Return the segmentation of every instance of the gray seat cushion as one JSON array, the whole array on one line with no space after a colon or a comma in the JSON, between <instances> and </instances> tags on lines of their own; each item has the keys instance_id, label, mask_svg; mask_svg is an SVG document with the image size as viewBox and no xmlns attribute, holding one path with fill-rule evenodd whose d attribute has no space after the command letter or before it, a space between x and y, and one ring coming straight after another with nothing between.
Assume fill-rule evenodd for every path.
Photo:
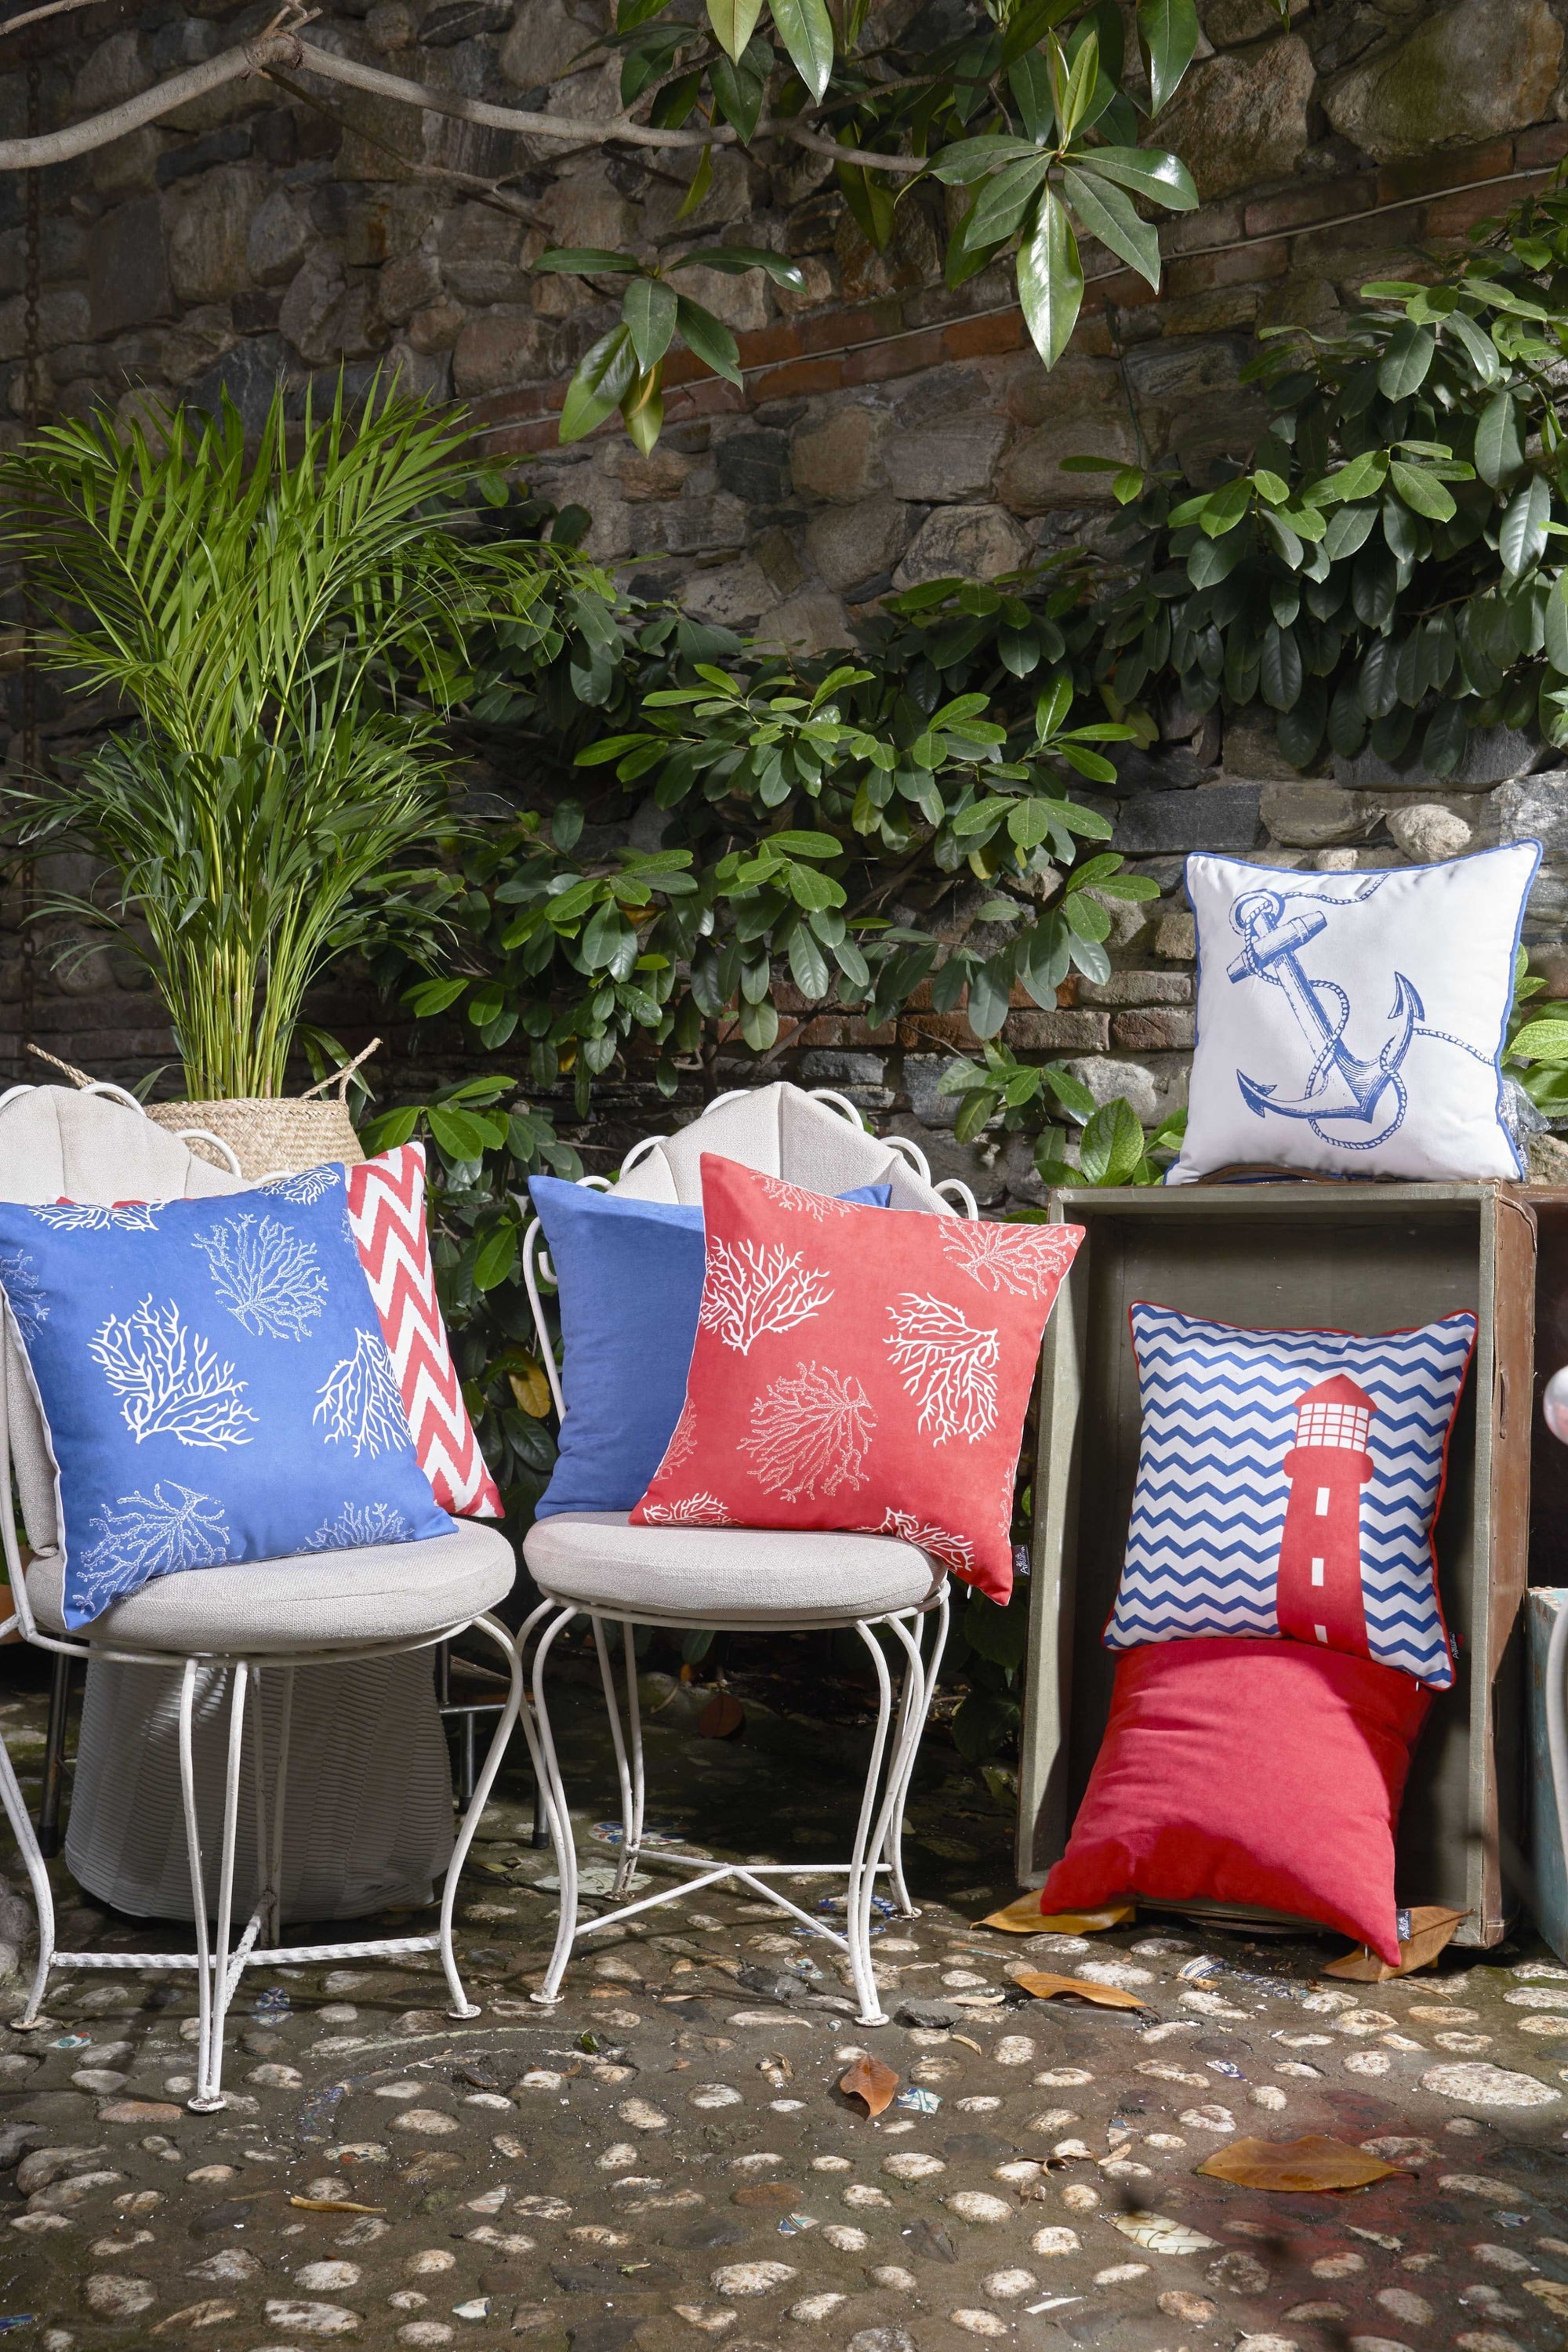
<instances>
[{"instance_id":1,"label":"gray seat cushion","mask_svg":"<svg viewBox=\"0 0 1568 2352\"><path fill-rule=\"evenodd\" d=\"M941 1564L910 1544L879 1535L703 1527L632 1527L626 1513L563 1512L533 1526L523 1541L526 1564L542 1593L590 1611L635 1620L733 1626L797 1615L803 1623L847 1622L869 1614L918 1607L938 1591L943 1573Z\"/></svg>"},{"instance_id":2,"label":"gray seat cushion","mask_svg":"<svg viewBox=\"0 0 1568 2352\"><path fill-rule=\"evenodd\" d=\"M515 1580L512 1547L494 1527L461 1517L450 1537L323 1552L207 1570L189 1570L155 1580L113 1605L75 1637L110 1646L180 1654L271 1653L337 1646L353 1650L384 1641L416 1638L467 1621L506 1598ZM42 1630L62 1633L63 1567L58 1551L41 1556L27 1570L27 1596Z\"/></svg>"}]
</instances>

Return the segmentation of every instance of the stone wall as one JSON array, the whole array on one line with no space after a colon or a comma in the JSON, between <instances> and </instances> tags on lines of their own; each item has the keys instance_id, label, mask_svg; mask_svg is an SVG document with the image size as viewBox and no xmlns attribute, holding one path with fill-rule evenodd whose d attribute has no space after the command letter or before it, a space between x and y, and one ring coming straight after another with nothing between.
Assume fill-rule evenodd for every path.
<instances>
[{"instance_id":1,"label":"stone wall","mask_svg":"<svg viewBox=\"0 0 1568 2352\"><path fill-rule=\"evenodd\" d=\"M866 244L817 158L720 156L710 193L680 221L689 160L589 146L570 154L344 90L244 82L42 182L41 402L57 415L230 395L254 418L280 373L296 385L391 359L417 387L465 401L492 457L595 519L588 544L638 586L777 643L823 649L887 591L957 571L985 577L1104 530L1093 479L1059 471L1067 454L1175 456L1196 476L1247 453L1259 412L1239 376L1260 326L1332 323L1365 278L1405 273L1549 173L1568 147L1567 0L1290 0L1288 28L1271 0L1200 0L1205 49L1165 120L1205 201L1164 230L1168 267L1160 296L1090 248L1085 315L1068 356L1047 376L999 270L950 292L940 280L941 189L910 191L885 254ZM1068 1054L1099 1095L1125 1091L1146 1118L1181 1099L1193 1022L1192 930L1179 894L1181 856L1200 847L1324 867L1392 866L1538 831L1549 847L1530 936L1550 952L1568 915L1568 773L1532 773L1530 744L1496 735L1442 792L1368 762L1305 781L1280 761L1267 724L1209 722L1122 768L1116 844L1163 887L1159 903L1119 914L1112 980L1068 987L1055 1013L1020 1004L1007 1030L1018 1051ZM562 452L553 420L571 366L610 320L576 282L530 274L545 244L629 244L651 255L724 236L790 251L803 266L803 293L695 269L685 281L740 337L742 392L674 360L665 438L646 459L616 430ZM593 51L601 0L330 0L310 37L410 78L581 119L615 111L616 66ZM103 107L260 27L270 9L207 0L111 1L0 50L0 121L9 135L26 125L25 41L36 40L45 127ZM39 1042L103 1075L131 1078L170 1056L156 1007L125 958L99 950L60 980L42 955L26 998L12 885L0 939L0 1062L16 1063L25 1001ZM977 1163L942 1138L952 1110L934 1088L964 1024L917 1009L886 1031L801 1006L787 1067L855 1092L883 1118L936 1139L944 1167ZM17 177L0 187L0 416L25 413L25 199ZM318 1009L358 1043L385 1018L347 982ZM951 32L960 0L879 0L882 16ZM606 1150L656 1116L635 1083L613 1096ZM60 753L94 713L65 705L43 686L44 732ZM983 1155L990 1193L1030 1190L1022 1154ZM394 1088L422 1079L401 1055L384 1067Z\"/></svg>"}]
</instances>

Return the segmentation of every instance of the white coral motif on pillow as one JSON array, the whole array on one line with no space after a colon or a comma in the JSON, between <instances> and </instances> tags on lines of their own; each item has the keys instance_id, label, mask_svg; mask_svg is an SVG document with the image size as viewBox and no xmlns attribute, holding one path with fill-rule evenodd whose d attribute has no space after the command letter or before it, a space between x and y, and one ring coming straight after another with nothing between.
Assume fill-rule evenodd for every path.
<instances>
[{"instance_id":1,"label":"white coral motif on pillow","mask_svg":"<svg viewBox=\"0 0 1568 2352\"><path fill-rule=\"evenodd\" d=\"M38 1276L37 1263L30 1253L19 1247L0 1253L0 1286L24 1341L36 1339L50 1313L50 1302Z\"/></svg>"},{"instance_id":2,"label":"white coral motif on pillow","mask_svg":"<svg viewBox=\"0 0 1568 2352\"><path fill-rule=\"evenodd\" d=\"M321 1524L303 1549L310 1551L367 1547L378 1543L408 1540L413 1533L405 1516L393 1506L380 1501L363 1504L346 1503L334 1517Z\"/></svg>"},{"instance_id":3,"label":"white coral motif on pillow","mask_svg":"<svg viewBox=\"0 0 1568 2352\"><path fill-rule=\"evenodd\" d=\"M941 1237L944 1252L987 1291L1042 1298L1049 1296L1072 1257L1066 1229L1018 1226L990 1222L946 1220Z\"/></svg>"},{"instance_id":4,"label":"white coral motif on pillow","mask_svg":"<svg viewBox=\"0 0 1568 2352\"><path fill-rule=\"evenodd\" d=\"M296 1205L312 1205L340 1183L340 1171L333 1166L324 1165L296 1174L268 1179L257 1188Z\"/></svg>"},{"instance_id":5,"label":"white coral motif on pillow","mask_svg":"<svg viewBox=\"0 0 1568 2352\"><path fill-rule=\"evenodd\" d=\"M658 1475L676 1472L685 1465L698 1447L695 1409L689 1398L684 1403L659 1466Z\"/></svg>"},{"instance_id":6,"label":"white coral motif on pillow","mask_svg":"<svg viewBox=\"0 0 1568 2352\"><path fill-rule=\"evenodd\" d=\"M918 1426L940 1444L959 1435L971 1444L989 1434L995 1426L997 1374L1000 1354L998 1330L972 1326L954 1305L934 1297L905 1291L889 1310L891 1328L883 1343L907 1392L920 1402Z\"/></svg>"},{"instance_id":7,"label":"white coral motif on pillow","mask_svg":"<svg viewBox=\"0 0 1568 2352\"><path fill-rule=\"evenodd\" d=\"M183 1570L221 1566L229 1557L230 1532L222 1502L172 1480L154 1482L151 1496L135 1491L94 1512L90 1524L96 1540L84 1549L75 1565L82 1578L84 1596L101 1608L117 1593L151 1579Z\"/></svg>"},{"instance_id":8,"label":"white coral motif on pillow","mask_svg":"<svg viewBox=\"0 0 1568 2352\"><path fill-rule=\"evenodd\" d=\"M38 1208L35 1213L41 1223L58 1231L87 1230L157 1231L153 1203L127 1203L115 1206L89 1203L61 1202Z\"/></svg>"},{"instance_id":9,"label":"white coral motif on pillow","mask_svg":"<svg viewBox=\"0 0 1568 2352\"><path fill-rule=\"evenodd\" d=\"M252 1443L247 1425L258 1419L241 1401L248 1383L236 1377L234 1364L221 1360L206 1339L187 1329L176 1301L154 1307L150 1295L126 1318L109 1317L89 1341L89 1352L103 1370L112 1391L122 1398L121 1415L137 1444L165 1434L186 1445L218 1448Z\"/></svg>"},{"instance_id":10,"label":"white coral motif on pillow","mask_svg":"<svg viewBox=\"0 0 1568 2352\"><path fill-rule=\"evenodd\" d=\"M707 1244L707 1270L700 1318L701 1328L714 1332L722 1344L745 1355L760 1337L788 1331L816 1316L834 1295L825 1270L807 1268L800 1253L745 1239L735 1244L710 1236Z\"/></svg>"},{"instance_id":11,"label":"white coral motif on pillow","mask_svg":"<svg viewBox=\"0 0 1568 2352\"><path fill-rule=\"evenodd\" d=\"M320 1388L312 1420L324 1423L328 1443L348 1442L355 1456L367 1452L372 1457L410 1444L408 1423L386 1346L382 1333L357 1329L353 1355L340 1360Z\"/></svg>"},{"instance_id":12,"label":"white coral motif on pillow","mask_svg":"<svg viewBox=\"0 0 1568 2352\"><path fill-rule=\"evenodd\" d=\"M857 1204L845 1202L830 1196L792 1184L781 1178L767 1175L761 1178L762 1188L767 1199L774 1205L806 1216L820 1223L830 1215L851 1214Z\"/></svg>"},{"instance_id":13,"label":"white coral motif on pillow","mask_svg":"<svg viewBox=\"0 0 1568 2352\"><path fill-rule=\"evenodd\" d=\"M912 1515L889 1507L879 1527L859 1531L892 1536L942 1560L945 1564L966 1575L972 1575L974 1569L973 1549L967 1538Z\"/></svg>"},{"instance_id":14,"label":"white coral motif on pillow","mask_svg":"<svg viewBox=\"0 0 1568 2352\"><path fill-rule=\"evenodd\" d=\"M205 1254L219 1301L252 1336L303 1340L329 1296L327 1281L318 1265L315 1244L300 1238L275 1220L247 1213L233 1217L194 1237L193 1245Z\"/></svg>"},{"instance_id":15,"label":"white coral motif on pillow","mask_svg":"<svg viewBox=\"0 0 1568 2352\"><path fill-rule=\"evenodd\" d=\"M710 1492L700 1491L671 1502L651 1502L643 1506L643 1517L647 1523L658 1525L728 1525L731 1523L728 1507Z\"/></svg>"},{"instance_id":16,"label":"white coral motif on pillow","mask_svg":"<svg viewBox=\"0 0 1568 2352\"><path fill-rule=\"evenodd\" d=\"M752 1435L737 1449L755 1460L753 1475L767 1492L789 1502L865 1484L865 1461L876 1426L876 1412L857 1377L814 1362L801 1362L795 1375L779 1378L754 1402L751 1412Z\"/></svg>"}]
</instances>

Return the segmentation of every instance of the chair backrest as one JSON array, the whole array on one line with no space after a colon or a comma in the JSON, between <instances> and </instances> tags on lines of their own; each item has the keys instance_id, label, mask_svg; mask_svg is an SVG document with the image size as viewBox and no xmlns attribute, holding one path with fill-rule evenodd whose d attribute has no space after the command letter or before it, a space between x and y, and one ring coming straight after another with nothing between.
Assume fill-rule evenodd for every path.
<instances>
[{"instance_id":1,"label":"chair backrest","mask_svg":"<svg viewBox=\"0 0 1568 2352\"><path fill-rule=\"evenodd\" d=\"M901 1137L879 1139L866 1129L853 1103L827 1089L808 1092L784 1081L721 1097L695 1120L670 1136L646 1139L628 1153L615 1184L593 1177L582 1181L631 1198L664 1202L701 1204L700 1157L710 1152L812 1191L833 1193L887 1181L890 1209L976 1217L979 1211L969 1188L955 1179L935 1187L920 1147ZM544 1368L558 1412L564 1415L564 1402L537 1276L551 1276L537 1218L532 1218L523 1236L523 1271Z\"/></svg>"},{"instance_id":2,"label":"chair backrest","mask_svg":"<svg viewBox=\"0 0 1568 2352\"><path fill-rule=\"evenodd\" d=\"M0 1200L44 1204L62 1198L102 1206L127 1200L163 1200L215 1196L242 1190L245 1180L196 1157L183 1140L148 1118L132 1098L50 1086L16 1087L0 1098ZM36 1551L53 1549L58 1538L56 1474L25 1356L6 1318L3 1405L28 1544ZM0 1487L0 1517L10 1528L10 1499Z\"/></svg>"}]
</instances>

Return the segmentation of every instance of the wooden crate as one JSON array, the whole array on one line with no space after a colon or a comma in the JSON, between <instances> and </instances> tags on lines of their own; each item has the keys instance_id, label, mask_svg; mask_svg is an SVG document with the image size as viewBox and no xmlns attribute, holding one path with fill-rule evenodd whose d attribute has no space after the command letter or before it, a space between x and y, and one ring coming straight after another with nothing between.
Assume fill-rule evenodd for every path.
<instances>
[{"instance_id":1,"label":"wooden crate","mask_svg":"<svg viewBox=\"0 0 1568 2352\"><path fill-rule=\"evenodd\" d=\"M1436 1535L1443 1607L1458 1644L1455 1687L1437 1700L1416 1752L1400 1827L1397 1890L1402 1904L1440 1903L1469 1910L1458 1940L1491 1946L1505 1933L1504 1851L1520 1843L1523 1768L1521 1602L1527 1574L1536 1224L1530 1195L1509 1185L1267 1184L1065 1192L1052 1196L1052 1216L1086 1226L1088 1234L1046 1332L1035 1506L1030 1634L1021 1752L1018 1864L1022 1884L1038 1885L1060 1853L1101 1741L1115 1662L1100 1639L1120 1576L1138 1460L1141 1405L1127 1310L1140 1297L1200 1317L1257 1328L1335 1328L1364 1333L1415 1326L1465 1308L1478 1314L1478 1346L1456 1425ZM1564 1250L1564 1315L1568 1318L1568 1246Z\"/></svg>"}]
</instances>

